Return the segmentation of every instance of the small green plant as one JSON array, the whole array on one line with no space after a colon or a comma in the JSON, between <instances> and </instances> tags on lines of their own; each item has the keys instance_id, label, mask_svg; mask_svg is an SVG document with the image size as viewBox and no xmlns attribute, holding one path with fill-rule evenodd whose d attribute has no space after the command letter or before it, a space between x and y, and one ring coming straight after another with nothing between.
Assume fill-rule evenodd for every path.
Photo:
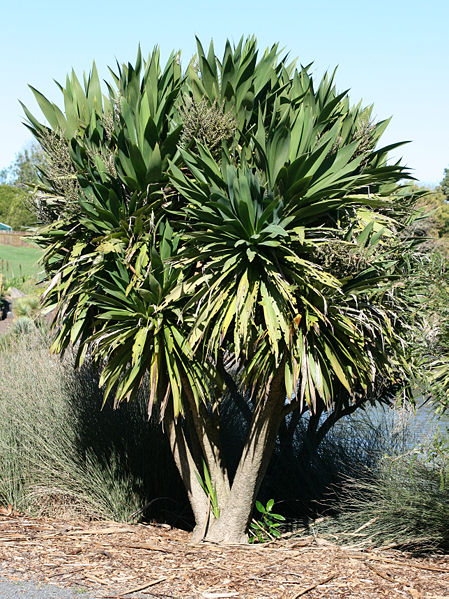
<instances>
[{"instance_id":1,"label":"small green plant","mask_svg":"<svg viewBox=\"0 0 449 599\"><path fill-rule=\"evenodd\" d=\"M33 318L37 317L40 307L40 300L38 296L34 295L28 295L19 298L15 300L13 309L14 315L18 318L22 317Z\"/></svg>"},{"instance_id":2,"label":"small green plant","mask_svg":"<svg viewBox=\"0 0 449 599\"><path fill-rule=\"evenodd\" d=\"M263 543L280 537L280 533L279 528L281 524L285 519L282 515L278 514L272 513L272 509L274 505L274 499L270 499L265 506L259 501L256 501L255 507L261 515L261 519L257 520L253 518L249 528L250 540L249 538L250 543Z\"/></svg>"},{"instance_id":3,"label":"small green plant","mask_svg":"<svg viewBox=\"0 0 449 599\"><path fill-rule=\"evenodd\" d=\"M29 334L36 329L33 319L27 316L18 316L13 323L11 333L16 336Z\"/></svg>"},{"instance_id":4,"label":"small green plant","mask_svg":"<svg viewBox=\"0 0 449 599\"><path fill-rule=\"evenodd\" d=\"M216 490L213 486L207 466L203 459L203 467L204 481L201 477L197 471L196 473L197 479L202 488L209 499L213 515L217 519L219 518L220 514L218 503L218 498Z\"/></svg>"}]
</instances>

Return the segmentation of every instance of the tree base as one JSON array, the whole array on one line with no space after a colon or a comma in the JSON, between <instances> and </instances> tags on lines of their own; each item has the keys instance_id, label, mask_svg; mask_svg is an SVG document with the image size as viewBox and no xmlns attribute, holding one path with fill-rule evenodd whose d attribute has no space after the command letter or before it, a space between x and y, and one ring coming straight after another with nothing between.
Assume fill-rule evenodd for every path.
<instances>
[{"instance_id":1,"label":"tree base","mask_svg":"<svg viewBox=\"0 0 449 599\"><path fill-rule=\"evenodd\" d=\"M248 535L240 530L233 530L233 526L228 526L220 520L215 520L210 523L205 533L204 526L196 526L193 531L190 539L190 543L193 544L210 543L222 545L247 545L249 541Z\"/></svg>"}]
</instances>

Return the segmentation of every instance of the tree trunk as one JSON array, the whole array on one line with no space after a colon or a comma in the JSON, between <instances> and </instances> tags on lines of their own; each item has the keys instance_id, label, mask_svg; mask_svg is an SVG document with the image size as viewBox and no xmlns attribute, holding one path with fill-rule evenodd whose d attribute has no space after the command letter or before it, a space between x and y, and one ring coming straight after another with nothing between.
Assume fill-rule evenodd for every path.
<instances>
[{"instance_id":1,"label":"tree trunk","mask_svg":"<svg viewBox=\"0 0 449 599\"><path fill-rule=\"evenodd\" d=\"M232 485L230 485L227 471L223 463L222 451L217 427L213 415L203 406L197 409L188 397L189 413L183 424L188 428L186 436L180 417L176 422L168 409L165 420L166 430L176 465L186 488L195 519L196 525L192 535L192 542L208 541L223 544L238 544L248 542L247 529L256 497L271 457L282 418L285 401L284 368L283 363L273 377L264 396L256 405L247 437ZM202 459L206 463L218 501L219 517L214 517L210 499L199 482L198 475L203 479ZM201 459L197 458L199 447Z\"/></svg>"},{"instance_id":2,"label":"tree trunk","mask_svg":"<svg viewBox=\"0 0 449 599\"><path fill-rule=\"evenodd\" d=\"M174 460L182 480L186 489L188 498L192 509L196 524L194 532L194 537L198 540L202 540L198 537L204 536L208 523L210 507L209 501L200 484L197 477L198 467L193 457L185 436L180 419L176 421L168 409L164 421L165 428Z\"/></svg>"},{"instance_id":3,"label":"tree trunk","mask_svg":"<svg viewBox=\"0 0 449 599\"><path fill-rule=\"evenodd\" d=\"M191 393L188 381L184 380L184 388L186 391L189 407L188 417L186 423L189 429L189 436L192 440L196 439L201 451L201 458L198 464L200 468L199 473L202 478L203 474L202 459L204 461L208 469L211 480L219 501L219 505L223 505L227 501L230 490L229 478L222 450L219 427L219 420L217 412L209 412L204 404L200 403L197 407Z\"/></svg>"},{"instance_id":4,"label":"tree trunk","mask_svg":"<svg viewBox=\"0 0 449 599\"><path fill-rule=\"evenodd\" d=\"M204 479L203 462L207 467L214 491L218 499L220 509L226 503L230 490L229 479L223 461L222 452L218 432L213 414L209 414L206 408L201 405L197 413L195 403L188 410L184 420L180 417L175 421L171 406L167 408L164 420L165 427L172 453L178 470L187 492L196 523L192 536L192 542L199 542L205 538L210 524L214 519L211 501L199 481Z\"/></svg>"},{"instance_id":5,"label":"tree trunk","mask_svg":"<svg viewBox=\"0 0 449 599\"><path fill-rule=\"evenodd\" d=\"M205 536L205 540L223 544L246 543L248 539L247 530L255 500L272 454L281 421L283 416L282 412L285 401L284 374L283 364L273 377L271 384L264 398L256 405L247 439L242 454L231 488L228 500L221 511L219 519L212 521Z\"/></svg>"}]
</instances>

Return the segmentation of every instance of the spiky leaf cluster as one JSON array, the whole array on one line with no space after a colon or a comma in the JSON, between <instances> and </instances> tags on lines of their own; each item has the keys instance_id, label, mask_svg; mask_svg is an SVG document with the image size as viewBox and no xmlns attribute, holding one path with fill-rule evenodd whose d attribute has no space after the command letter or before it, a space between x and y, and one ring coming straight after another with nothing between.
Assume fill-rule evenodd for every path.
<instances>
[{"instance_id":1,"label":"spiky leaf cluster","mask_svg":"<svg viewBox=\"0 0 449 599\"><path fill-rule=\"evenodd\" d=\"M80 361L88 350L98 359L107 393L114 392L117 401L134 396L146 372L150 372L150 404L173 402L175 416L185 410L185 393L199 401L214 401L222 395L224 356L233 358L256 402L274 370L284 369L287 395L316 409L318 404L331 408L337 393L349 402L375 388L377 382L399 384L407 375L405 328L398 287L405 279L411 241L406 238L397 189L399 180L408 176L404 166L386 164L389 148L376 148L387 122L371 123L371 108L352 107L346 92L337 93L332 77L325 76L316 88L307 68L298 69L281 56L276 45L259 55L254 38L232 46L228 41L221 61L211 44L207 55L198 40L198 55L183 75L177 54L172 54L162 69L157 48L145 62L139 53L135 64L118 66L104 97L95 67L82 86L73 73L62 88L65 112L34 92L50 127L38 122L25 108L31 130L44 145L54 135L68 148L70 163L66 170L76 175L76 210L67 210L63 201L54 201L55 221L40 231L38 240L46 249L44 261L49 280L46 297L49 308L56 308L55 351L63 351L70 343L78 345ZM60 198L62 187L54 168L42 175L49 197ZM216 123L207 130L205 115L213 115ZM71 193L62 194L65 203L74 201Z\"/></svg>"}]
</instances>

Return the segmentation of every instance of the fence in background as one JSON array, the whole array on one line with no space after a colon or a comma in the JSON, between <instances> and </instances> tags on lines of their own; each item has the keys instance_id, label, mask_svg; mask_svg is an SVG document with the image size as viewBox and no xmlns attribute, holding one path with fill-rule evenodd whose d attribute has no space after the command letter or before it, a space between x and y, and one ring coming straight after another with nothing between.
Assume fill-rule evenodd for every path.
<instances>
[{"instance_id":1,"label":"fence in background","mask_svg":"<svg viewBox=\"0 0 449 599\"><path fill-rule=\"evenodd\" d=\"M9 245L17 247L34 247L32 243L27 239L30 233L18 231L12 231L8 232L4 231L0 231L0 245Z\"/></svg>"}]
</instances>

